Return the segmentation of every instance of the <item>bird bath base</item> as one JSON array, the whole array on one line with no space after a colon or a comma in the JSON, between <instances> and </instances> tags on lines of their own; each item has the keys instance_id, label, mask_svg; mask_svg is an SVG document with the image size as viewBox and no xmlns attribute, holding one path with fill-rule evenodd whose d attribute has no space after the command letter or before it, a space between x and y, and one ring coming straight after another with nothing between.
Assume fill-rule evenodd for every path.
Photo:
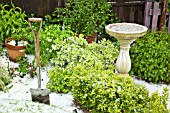
<instances>
[{"instance_id":1,"label":"bird bath base","mask_svg":"<svg viewBox=\"0 0 170 113\"><path fill-rule=\"evenodd\" d=\"M137 37L141 37L145 35L147 31L147 27L137 24L131 23L116 23L114 24L110 24L105 27L107 33L112 36L116 38L119 41L120 45L120 52L116 62L116 70L118 73L119 74L128 75L129 72L131 68L131 61L129 53L130 48L130 44L134 42L135 41Z\"/></svg>"}]
</instances>

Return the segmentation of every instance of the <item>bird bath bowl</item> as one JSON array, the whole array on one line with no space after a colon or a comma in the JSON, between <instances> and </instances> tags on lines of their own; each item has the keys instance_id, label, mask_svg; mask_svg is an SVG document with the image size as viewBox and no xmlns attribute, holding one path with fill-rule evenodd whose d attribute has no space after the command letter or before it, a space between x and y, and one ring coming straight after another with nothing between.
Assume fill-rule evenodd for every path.
<instances>
[{"instance_id":1,"label":"bird bath bowl","mask_svg":"<svg viewBox=\"0 0 170 113\"><path fill-rule=\"evenodd\" d=\"M129 54L130 44L135 41L137 37L141 37L145 35L147 31L147 27L137 24L131 23L130 23L117 23L113 24L110 24L105 27L106 31L109 35L114 37L119 41L120 45L120 52L116 62L116 72L117 70L118 74L122 74L127 75L129 72L131 68L131 60Z\"/></svg>"}]
</instances>

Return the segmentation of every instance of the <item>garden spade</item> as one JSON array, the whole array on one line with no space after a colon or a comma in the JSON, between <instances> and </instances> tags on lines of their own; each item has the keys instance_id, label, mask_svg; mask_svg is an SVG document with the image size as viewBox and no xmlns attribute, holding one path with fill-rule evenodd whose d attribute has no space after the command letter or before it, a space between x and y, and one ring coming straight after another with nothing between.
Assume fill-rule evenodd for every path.
<instances>
[{"instance_id":1,"label":"garden spade","mask_svg":"<svg viewBox=\"0 0 170 113\"><path fill-rule=\"evenodd\" d=\"M30 90L32 98L32 101L35 101L43 103L48 104L50 103L49 99L49 95L50 91L47 89L42 89L41 86L41 80L40 65L40 56L39 43L39 39L40 31L42 27L42 18L28 18L28 21L31 29L34 36L35 49L36 55L36 68L37 74L38 84L38 88L36 89L31 88ZM33 28L32 27L31 21L32 22L39 22L40 24L40 25L37 35L36 34Z\"/></svg>"}]
</instances>

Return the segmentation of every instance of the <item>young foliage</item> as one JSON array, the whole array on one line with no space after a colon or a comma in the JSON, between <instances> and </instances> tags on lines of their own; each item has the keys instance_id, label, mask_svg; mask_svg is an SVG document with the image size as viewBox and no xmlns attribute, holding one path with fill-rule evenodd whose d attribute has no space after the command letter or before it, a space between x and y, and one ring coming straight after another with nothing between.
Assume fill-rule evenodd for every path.
<instances>
[{"instance_id":1,"label":"young foliage","mask_svg":"<svg viewBox=\"0 0 170 113\"><path fill-rule=\"evenodd\" d=\"M107 66L107 64L109 65L113 65L114 61L118 54L118 51L113 44L109 41L107 41L104 39L100 42L97 45L96 43L88 44L85 39L84 39L80 36L79 38L75 37L69 37L63 41L58 42L57 41L56 46L53 46L53 50L56 51L52 53L56 55L57 56L53 58L52 61L55 65L61 67L65 67L68 65L77 65L77 63L81 63L82 64L88 62L93 62L93 60L99 61L103 63L103 65Z\"/></svg>"},{"instance_id":2,"label":"young foliage","mask_svg":"<svg viewBox=\"0 0 170 113\"><path fill-rule=\"evenodd\" d=\"M91 36L96 32L98 32L98 34L101 34L103 31L106 25L109 23L117 22L119 20L110 8L112 7L110 6L112 5L108 4L107 0L69 0L69 2L67 3L65 8L55 8L57 9L53 12L52 17L48 15L47 14L46 19L53 23L57 23L61 25L64 25L64 27L68 27L74 32L78 34L83 34L86 36Z\"/></svg>"},{"instance_id":3,"label":"young foliage","mask_svg":"<svg viewBox=\"0 0 170 113\"><path fill-rule=\"evenodd\" d=\"M67 29L62 29L62 27L58 25L54 25L50 24L50 25L44 27L41 32L40 37L40 55L41 63L43 66L47 64L48 64L48 62L52 59L56 57L56 54L54 54L55 52L54 48L59 45L57 43L62 41L68 37L73 36L74 34L71 30Z\"/></svg>"},{"instance_id":4,"label":"young foliage","mask_svg":"<svg viewBox=\"0 0 170 113\"><path fill-rule=\"evenodd\" d=\"M69 71L72 71L64 68L57 67L59 68L51 69L48 73L50 80L47 85L47 88L51 90L52 92L57 91L59 93L66 93L70 91L71 89L71 85L70 80L71 72Z\"/></svg>"}]
</instances>

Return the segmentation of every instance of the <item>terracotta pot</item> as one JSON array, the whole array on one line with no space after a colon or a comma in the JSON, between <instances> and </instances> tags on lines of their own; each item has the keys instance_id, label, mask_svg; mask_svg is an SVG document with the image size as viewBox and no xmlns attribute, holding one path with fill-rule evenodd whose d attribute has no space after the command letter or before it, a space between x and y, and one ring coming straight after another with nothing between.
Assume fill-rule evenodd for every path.
<instances>
[{"instance_id":1,"label":"terracotta pot","mask_svg":"<svg viewBox=\"0 0 170 113\"><path fill-rule=\"evenodd\" d=\"M97 33L95 33L91 36L88 36L86 39L86 40L88 43L89 44L93 42L96 42L97 38Z\"/></svg>"},{"instance_id":2,"label":"terracotta pot","mask_svg":"<svg viewBox=\"0 0 170 113\"><path fill-rule=\"evenodd\" d=\"M24 46L16 46L8 44L9 41L14 40L16 39L14 38L7 38L6 40L5 38L5 43L8 53L10 61L11 60L15 62L18 60L16 59L23 57L25 53L26 49L26 47Z\"/></svg>"}]
</instances>

